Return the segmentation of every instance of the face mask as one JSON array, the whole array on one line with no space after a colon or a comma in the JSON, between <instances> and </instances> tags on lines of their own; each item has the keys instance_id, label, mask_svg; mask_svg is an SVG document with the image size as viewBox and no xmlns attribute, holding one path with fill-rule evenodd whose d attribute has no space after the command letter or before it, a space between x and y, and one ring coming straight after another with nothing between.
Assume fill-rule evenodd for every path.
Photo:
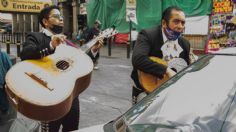
<instances>
[{"instance_id":1,"label":"face mask","mask_svg":"<svg viewBox=\"0 0 236 132\"><path fill-rule=\"evenodd\" d=\"M168 39L168 40L172 40L173 41L179 38L182 33L182 32L173 31L173 30L168 27L166 28L164 28L164 32L166 36Z\"/></svg>"},{"instance_id":2,"label":"face mask","mask_svg":"<svg viewBox=\"0 0 236 132\"><path fill-rule=\"evenodd\" d=\"M58 34L62 33L63 29L63 26L53 25L53 27L49 29L51 30L51 31L57 34Z\"/></svg>"}]
</instances>

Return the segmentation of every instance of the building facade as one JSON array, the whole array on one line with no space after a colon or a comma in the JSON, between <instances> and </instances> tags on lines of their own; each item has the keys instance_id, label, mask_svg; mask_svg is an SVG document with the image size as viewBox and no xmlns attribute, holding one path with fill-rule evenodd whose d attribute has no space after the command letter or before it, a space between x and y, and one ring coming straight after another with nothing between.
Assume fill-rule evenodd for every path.
<instances>
[{"instance_id":1,"label":"building facade","mask_svg":"<svg viewBox=\"0 0 236 132\"><path fill-rule=\"evenodd\" d=\"M22 33L33 32L37 32L41 30L41 27L38 20L38 15L39 11L43 8L43 6L54 4L54 5L58 5L64 17L64 32L68 37L69 38L75 39L78 33L78 29L79 25L78 20L80 13L80 3L84 3L86 1L82 0L53 0L49 2L48 2L42 6L38 5L35 5L39 7L37 11L33 11L28 13L27 11L22 9L23 10L17 9L19 10L13 9L15 3L9 3L7 8L5 10L1 10L0 8L0 12L4 12L11 13L13 21L12 26L13 24L12 29L13 33L18 32ZM28 2L23 3L24 4Z\"/></svg>"}]
</instances>

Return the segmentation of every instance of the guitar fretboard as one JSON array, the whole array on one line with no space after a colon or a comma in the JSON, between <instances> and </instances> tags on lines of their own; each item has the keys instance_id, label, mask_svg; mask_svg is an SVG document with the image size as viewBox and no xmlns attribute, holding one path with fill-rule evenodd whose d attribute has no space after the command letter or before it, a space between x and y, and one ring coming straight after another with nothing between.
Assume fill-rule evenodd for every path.
<instances>
[{"instance_id":1,"label":"guitar fretboard","mask_svg":"<svg viewBox=\"0 0 236 132\"><path fill-rule=\"evenodd\" d=\"M86 52L90 51L88 50L97 43L97 40L98 42L100 38L107 38L116 34L118 32L116 30L112 29L107 29L103 31L102 31L99 36L98 36L95 38L91 40L87 43L80 47L82 51Z\"/></svg>"},{"instance_id":2,"label":"guitar fretboard","mask_svg":"<svg viewBox=\"0 0 236 132\"><path fill-rule=\"evenodd\" d=\"M96 43L99 39L101 37L96 37L98 38L95 38L90 41L86 44L84 44L84 45L80 47L82 51L87 52L92 46L96 44Z\"/></svg>"}]
</instances>

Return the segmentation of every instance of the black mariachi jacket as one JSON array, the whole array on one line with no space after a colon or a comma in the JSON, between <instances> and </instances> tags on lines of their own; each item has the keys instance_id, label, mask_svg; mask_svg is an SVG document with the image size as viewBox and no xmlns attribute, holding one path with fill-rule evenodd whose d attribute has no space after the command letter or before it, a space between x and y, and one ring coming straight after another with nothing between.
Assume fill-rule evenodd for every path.
<instances>
[{"instance_id":1,"label":"black mariachi jacket","mask_svg":"<svg viewBox=\"0 0 236 132\"><path fill-rule=\"evenodd\" d=\"M39 59L51 54L53 54L55 50L52 50L50 47L50 45L51 37L46 35L45 33L39 32L35 32L31 33L26 36L26 40L23 44L23 49L22 49L20 57L21 57L21 60L34 59ZM90 50L87 54L91 57L91 59L97 58L96 57L96 56L94 57L91 52Z\"/></svg>"}]
</instances>

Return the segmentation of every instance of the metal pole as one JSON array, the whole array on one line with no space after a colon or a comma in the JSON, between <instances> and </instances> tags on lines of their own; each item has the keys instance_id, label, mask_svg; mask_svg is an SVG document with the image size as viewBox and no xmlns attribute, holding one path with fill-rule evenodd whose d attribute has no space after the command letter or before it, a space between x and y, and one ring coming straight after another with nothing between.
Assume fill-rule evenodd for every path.
<instances>
[{"instance_id":1,"label":"metal pole","mask_svg":"<svg viewBox=\"0 0 236 132\"><path fill-rule=\"evenodd\" d=\"M10 32L7 33L7 38L6 45L7 53L10 54Z\"/></svg>"},{"instance_id":2,"label":"metal pole","mask_svg":"<svg viewBox=\"0 0 236 132\"><path fill-rule=\"evenodd\" d=\"M129 25L130 29L129 36L129 42L127 44L127 58L130 58L130 50L131 40L131 36L132 24L130 18L129 19Z\"/></svg>"},{"instance_id":3,"label":"metal pole","mask_svg":"<svg viewBox=\"0 0 236 132\"><path fill-rule=\"evenodd\" d=\"M16 39L17 43L16 41L17 51L17 55L19 58L20 54L20 48L21 44L20 37L20 33L18 33L20 32L16 33Z\"/></svg>"},{"instance_id":4,"label":"metal pole","mask_svg":"<svg viewBox=\"0 0 236 132\"><path fill-rule=\"evenodd\" d=\"M111 37L109 37L107 41L108 43L108 56L111 56Z\"/></svg>"}]
</instances>

